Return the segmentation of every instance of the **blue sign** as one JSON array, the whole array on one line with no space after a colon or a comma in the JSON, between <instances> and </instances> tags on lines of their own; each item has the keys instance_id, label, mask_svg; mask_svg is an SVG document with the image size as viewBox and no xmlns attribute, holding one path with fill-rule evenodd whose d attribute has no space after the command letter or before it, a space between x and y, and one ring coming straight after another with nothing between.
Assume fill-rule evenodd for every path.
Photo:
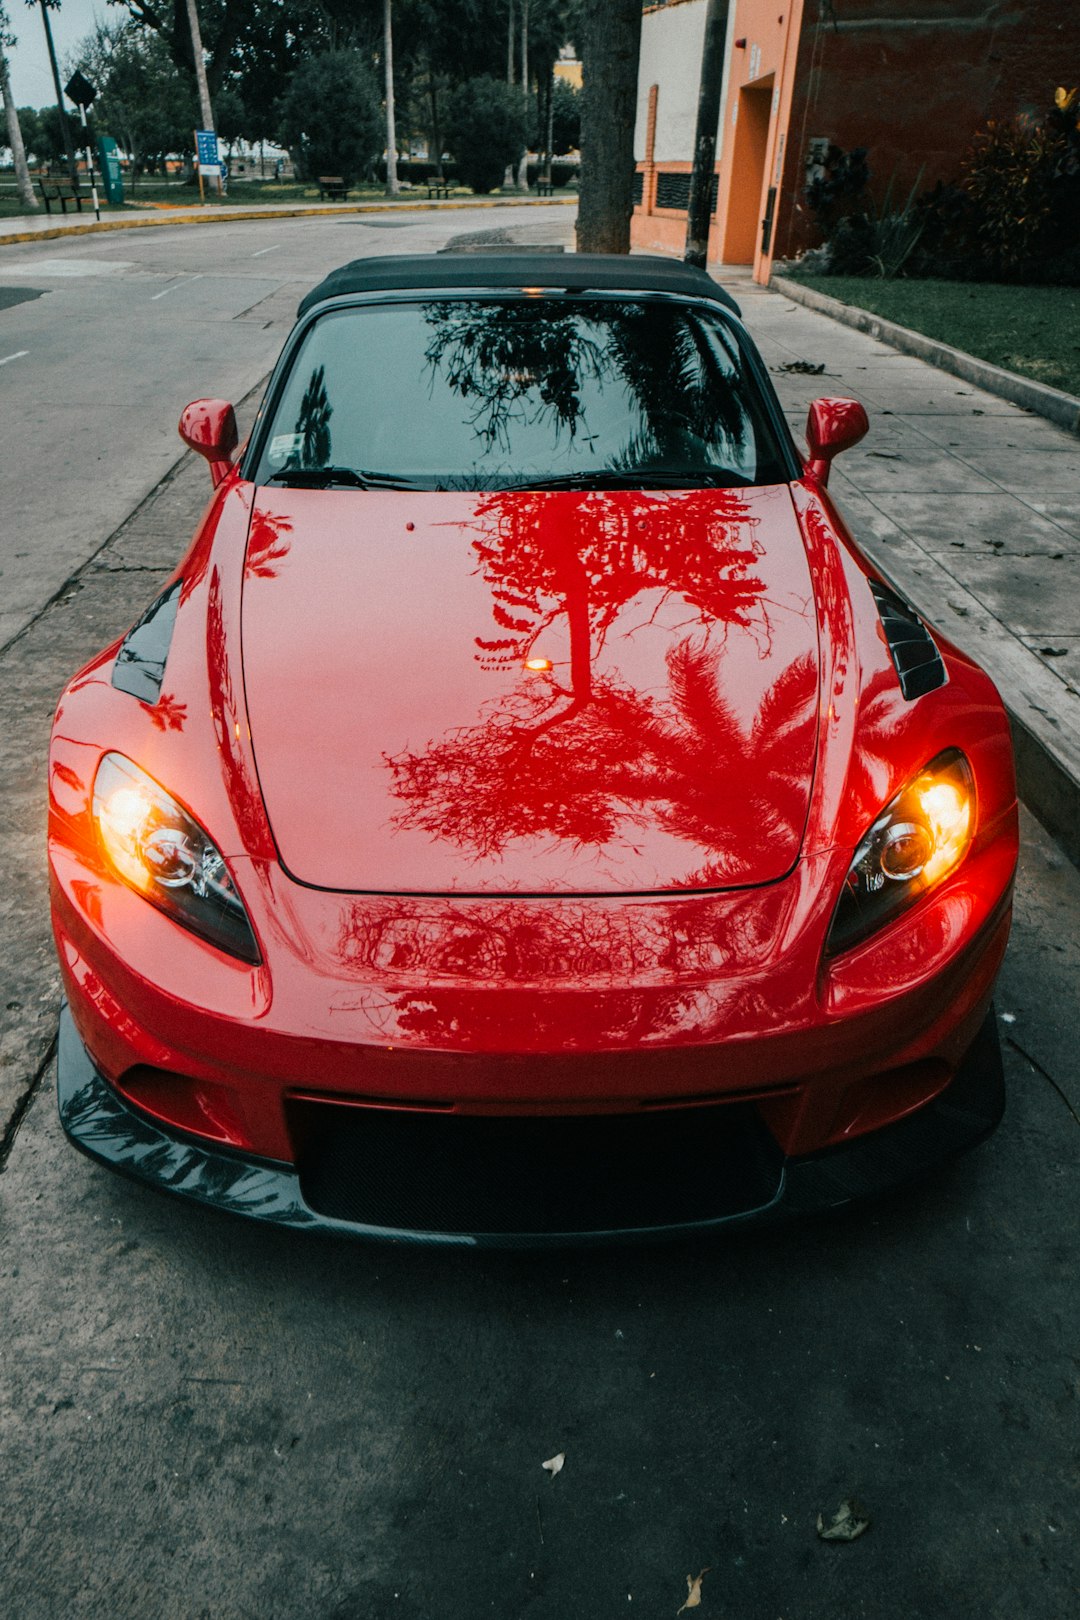
<instances>
[{"instance_id":1,"label":"blue sign","mask_svg":"<svg viewBox=\"0 0 1080 1620\"><path fill-rule=\"evenodd\" d=\"M212 168L217 169L220 163L217 133L210 131L196 131L197 158L200 169Z\"/></svg>"}]
</instances>

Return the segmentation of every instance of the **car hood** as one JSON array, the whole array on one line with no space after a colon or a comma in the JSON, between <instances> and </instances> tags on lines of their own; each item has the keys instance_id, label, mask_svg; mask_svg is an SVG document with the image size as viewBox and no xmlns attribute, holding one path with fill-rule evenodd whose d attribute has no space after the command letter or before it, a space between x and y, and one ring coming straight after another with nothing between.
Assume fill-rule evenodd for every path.
<instances>
[{"instance_id":1,"label":"car hood","mask_svg":"<svg viewBox=\"0 0 1080 1620\"><path fill-rule=\"evenodd\" d=\"M449 493L259 488L253 506L243 587L242 630L246 702L261 788L281 860L295 880L333 890L430 893L628 894L753 885L781 878L798 859L814 766L818 708L818 632L808 563L787 488L753 490Z\"/></svg>"}]
</instances>

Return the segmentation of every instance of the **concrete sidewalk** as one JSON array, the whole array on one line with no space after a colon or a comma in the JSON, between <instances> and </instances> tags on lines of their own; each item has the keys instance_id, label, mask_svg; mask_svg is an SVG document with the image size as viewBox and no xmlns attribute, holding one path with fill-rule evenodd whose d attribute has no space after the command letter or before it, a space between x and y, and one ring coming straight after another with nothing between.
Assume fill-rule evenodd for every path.
<instances>
[{"instance_id":1,"label":"concrete sidewalk","mask_svg":"<svg viewBox=\"0 0 1080 1620\"><path fill-rule=\"evenodd\" d=\"M388 199L336 204L310 203L244 205L216 204L146 205L137 212L102 212L101 221L95 221L92 206L85 206L82 212L14 216L0 221L0 246L22 242L133 229L196 224L221 224L275 219L351 215L405 210L422 212L505 207L562 207L577 204L577 192L542 198L524 194L428 199L410 193L394 200Z\"/></svg>"},{"instance_id":2,"label":"concrete sidewalk","mask_svg":"<svg viewBox=\"0 0 1080 1620\"><path fill-rule=\"evenodd\" d=\"M859 543L879 567L939 629L987 668L1002 693L1012 719L1021 797L1080 865L1080 445L1075 435L963 380L727 271L721 271L765 357L797 440L802 447L808 403L822 394L860 398L870 415L871 433L834 465L829 488ZM818 376L784 369L802 363L825 366Z\"/></svg>"}]
</instances>

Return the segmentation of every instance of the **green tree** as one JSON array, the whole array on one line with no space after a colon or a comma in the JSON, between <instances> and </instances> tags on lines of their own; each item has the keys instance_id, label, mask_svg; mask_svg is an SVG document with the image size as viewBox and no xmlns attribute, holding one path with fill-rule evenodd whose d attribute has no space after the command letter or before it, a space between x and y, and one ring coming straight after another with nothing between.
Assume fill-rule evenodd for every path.
<instances>
[{"instance_id":1,"label":"green tree","mask_svg":"<svg viewBox=\"0 0 1080 1620\"><path fill-rule=\"evenodd\" d=\"M306 178L324 174L341 175L348 185L370 169L381 145L380 99L370 65L357 50L326 51L303 62L296 72L282 101L279 127L282 141L289 149L299 173Z\"/></svg>"},{"instance_id":2,"label":"green tree","mask_svg":"<svg viewBox=\"0 0 1080 1620\"><path fill-rule=\"evenodd\" d=\"M16 110L23 139L25 151L30 158L37 162L39 155L40 133L40 118L37 110L31 107L23 107Z\"/></svg>"},{"instance_id":3,"label":"green tree","mask_svg":"<svg viewBox=\"0 0 1080 1620\"><path fill-rule=\"evenodd\" d=\"M163 167L167 154L189 151L197 117L194 81L177 70L163 40L121 19L100 24L80 44L76 56L83 71L99 89L93 112L98 130L112 135L131 156L136 173Z\"/></svg>"},{"instance_id":4,"label":"green tree","mask_svg":"<svg viewBox=\"0 0 1080 1620\"><path fill-rule=\"evenodd\" d=\"M582 109L585 92L576 89L564 79L555 79L552 84L551 90L552 154L563 154L579 149L581 142Z\"/></svg>"},{"instance_id":5,"label":"green tree","mask_svg":"<svg viewBox=\"0 0 1080 1620\"><path fill-rule=\"evenodd\" d=\"M526 106L519 90L492 76L470 79L454 91L448 105L447 129L462 179L476 193L487 193L499 185L507 165L516 163L525 147Z\"/></svg>"},{"instance_id":6,"label":"green tree","mask_svg":"<svg viewBox=\"0 0 1080 1620\"><path fill-rule=\"evenodd\" d=\"M216 132L227 147L227 157L231 160L234 144L249 133L247 111L241 94L232 84L228 84L218 92L214 106Z\"/></svg>"}]
</instances>

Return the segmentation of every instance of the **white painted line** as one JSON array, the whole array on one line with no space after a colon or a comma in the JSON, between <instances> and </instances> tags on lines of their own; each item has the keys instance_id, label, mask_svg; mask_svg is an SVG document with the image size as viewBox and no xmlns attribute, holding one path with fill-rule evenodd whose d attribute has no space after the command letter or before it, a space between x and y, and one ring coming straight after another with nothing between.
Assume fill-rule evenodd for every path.
<instances>
[{"instance_id":1,"label":"white painted line","mask_svg":"<svg viewBox=\"0 0 1080 1620\"><path fill-rule=\"evenodd\" d=\"M167 287L158 293L152 296L150 301L155 301L165 296L172 291L181 286L202 278L202 273L195 274L178 280Z\"/></svg>"},{"instance_id":2,"label":"white painted line","mask_svg":"<svg viewBox=\"0 0 1080 1620\"><path fill-rule=\"evenodd\" d=\"M257 251L250 256L257 257L279 249L280 244L276 244Z\"/></svg>"},{"instance_id":3,"label":"white painted line","mask_svg":"<svg viewBox=\"0 0 1080 1620\"><path fill-rule=\"evenodd\" d=\"M18 351L0 359L0 367L27 355L30 351Z\"/></svg>"}]
</instances>

